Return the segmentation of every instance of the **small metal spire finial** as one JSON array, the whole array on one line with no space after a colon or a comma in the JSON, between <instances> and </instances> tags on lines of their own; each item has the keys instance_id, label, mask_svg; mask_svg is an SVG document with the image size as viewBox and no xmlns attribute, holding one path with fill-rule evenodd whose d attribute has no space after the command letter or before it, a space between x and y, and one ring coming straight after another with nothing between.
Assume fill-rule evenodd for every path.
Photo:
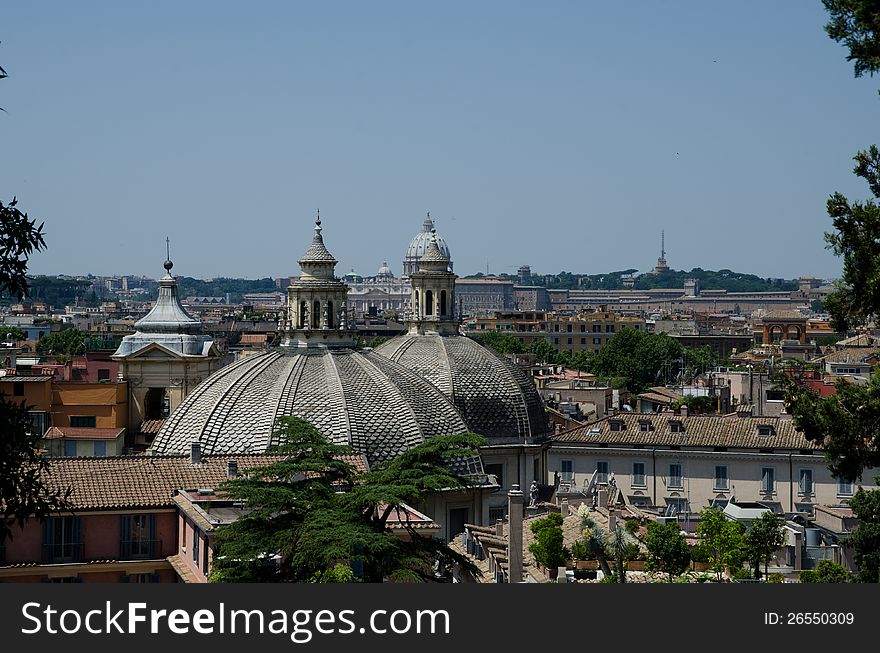
<instances>
[{"instance_id":1,"label":"small metal spire finial","mask_svg":"<svg viewBox=\"0 0 880 653\"><path fill-rule=\"evenodd\" d=\"M170 258L170 239L166 235L166 260L163 265L164 269L168 272L173 268L173 264Z\"/></svg>"}]
</instances>

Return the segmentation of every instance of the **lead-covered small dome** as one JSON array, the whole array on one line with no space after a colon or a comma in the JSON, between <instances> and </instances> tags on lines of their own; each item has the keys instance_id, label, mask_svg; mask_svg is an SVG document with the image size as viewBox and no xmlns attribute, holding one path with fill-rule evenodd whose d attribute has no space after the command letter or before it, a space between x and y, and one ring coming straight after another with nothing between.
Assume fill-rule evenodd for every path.
<instances>
[{"instance_id":1,"label":"lead-covered small dome","mask_svg":"<svg viewBox=\"0 0 880 653\"><path fill-rule=\"evenodd\" d=\"M432 232L435 228L433 220L428 212L422 226L421 231L413 237L406 251L403 264L403 272L404 276L410 276L419 269L419 261L427 251L432 240ZM435 233L437 246L443 255L449 262L449 270L453 270L453 266L449 249L444 239Z\"/></svg>"},{"instance_id":2,"label":"lead-covered small dome","mask_svg":"<svg viewBox=\"0 0 880 653\"><path fill-rule=\"evenodd\" d=\"M411 333L391 339L377 348L376 353L385 356L427 380L447 396L458 410L469 429L490 439L490 444L500 444L506 441L538 441L549 435L548 421L540 398L532 382L524 372L504 357L465 336Z\"/></svg>"},{"instance_id":3,"label":"lead-covered small dome","mask_svg":"<svg viewBox=\"0 0 880 653\"><path fill-rule=\"evenodd\" d=\"M170 273L174 265L169 258L163 265L167 273L159 280L159 290L157 302L148 313L134 324L136 332L124 337L113 356L118 358L130 356L153 344L157 344L183 357L191 356L202 357L209 355L214 341L207 335L201 333L202 322L187 313L179 301L177 279Z\"/></svg>"}]
</instances>

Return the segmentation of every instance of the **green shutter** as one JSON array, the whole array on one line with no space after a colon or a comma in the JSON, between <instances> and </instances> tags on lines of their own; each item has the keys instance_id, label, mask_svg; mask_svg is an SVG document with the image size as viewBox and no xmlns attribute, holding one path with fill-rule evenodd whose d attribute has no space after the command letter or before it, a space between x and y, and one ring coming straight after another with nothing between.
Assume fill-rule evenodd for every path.
<instances>
[{"instance_id":1,"label":"green shutter","mask_svg":"<svg viewBox=\"0 0 880 653\"><path fill-rule=\"evenodd\" d=\"M131 516L127 515L122 515L120 518L120 559L128 559L131 555L130 539L131 529Z\"/></svg>"},{"instance_id":2,"label":"green shutter","mask_svg":"<svg viewBox=\"0 0 880 653\"><path fill-rule=\"evenodd\" d=\"M148 534L149 542L149 552L150 558L154 558L162 551L157 551L157 517L155 513L149 515L149 530Z\"/></svg>"}]
</instances>

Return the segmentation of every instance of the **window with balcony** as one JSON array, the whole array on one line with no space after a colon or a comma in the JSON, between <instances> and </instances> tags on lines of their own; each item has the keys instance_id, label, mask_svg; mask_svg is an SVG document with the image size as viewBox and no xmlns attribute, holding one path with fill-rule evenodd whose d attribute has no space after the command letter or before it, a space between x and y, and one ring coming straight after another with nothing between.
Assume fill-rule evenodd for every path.
<instances>
[{"instance_id":1,"label":"window with balcony","mask_svg":"<svg viewBox=\"0 0 880 653\"><path fill-rule=\"evenodd\" d=\"M32 428L32 432L41 436L44 435L50 426L49 413L44 411L30 411L29 416L31 420Z\"/></svg>"},{"instance_id":2,"label":"window with balcony","mask_svg":"<svg viewBox=\"0 0 880 653\"><path fill-rule=\"evenodd\" d=\"M596 483L607 483L609 474L609 465L607 461L600 461L596 463Z\"/></svg>"},{"instance_id":3,"label":"window with balcony","mask_svg":"<svg viewBox=\"0 0 880 653\"><path fill-rule=\"evenodd\" d=\"M838 480L837 495L843 497L850 497L854 495L854 481L850 481L842 478Z\"/></svg>"},{"instance_id":4,"label":"window with balcony","mask_svg":"<svg viewBox=\"0 0 880 653\"><path fill-rule=\"evenodd\" d=\"M714 468L714 490L723 491L727 491L729 487L728 467L725 465L716 465Z\"/></svg>"},{"instance_id":5,"label":"window with balcony","mask_svg":"<svg viewBox=\"0 0 880 653\"><path fill-rule=\"evenodd\" d=\"M806 496L810 496L814 494L813 477L813 473L812 469L804 468L799 471L799 484L798 491L800 495Z\"/></svg>"},{"instance_id":6,"label":"window with balcony","mask_svg":"<svg viewBox=\"0 0 880 653\"><path fill-rule=\"evenodd\" d=\"M632 469L632 486L641 487L646 487L645 463L641 462L634 462Z\"/></svg>"},{"instance_id":7,"label":"window with balcony","mask_svg":"<svg viewBox=\"0 0 880 653\"><path fill-rule=\"evenodd\" d=\"M43 524L43 563L54 564L80 562L82 558L81 524L79 517L55 517L47 519Z\"/></svg>"},{"instance_id":8,"label":"window with balcony","mask_svg":"<svg viewBox=\"0 0 880 653\"><path fill-rule=\"evenodd\" d=\"M158 573L140 573L138 574L131 574L123 575L122 580L123 583L160 583L160 577Z\"/></svg>"},{"instance_id":9,"label":"window with balcony","mask_svg":"<svg viewBox=\"0 0 880 653\"><path fill-rule=\"evenodd\" d=\"M682 479L682 465L679 463L673 463L669 465L668 483L667 484L669 488L683 488Z\"/></svg>"},{"instance_id":10,"label":"window with balcony","mask_svg":"<svg viewBox=\"0 0 880 653\"><path fill-rule=\"evenodd\" d=\"M156 536L156 514L135 514L121 516L120 521L120 559L150 559L158 557L160 547Z\"/></svg>"},{"instance_id":11,"label":"window with balcony","mask_svg":"<svg viewBox=\"0 0 880 653\"><path fill-rule=\"evenodd\" d=\"M761 494L771 494L775 493L775 469L771 467L764 467L761 471Z\"/></svg>"},{"instance_id":12,"label":"window with balcony","mask_svg":"<svg viewBox=\"0 0 880 653\"><path fill-rule=\"evenodd\" d=\"M560 466L561 480L566 482L570 482L573 477L573 460L560 460Z\"/></svg>"}]
</instances>

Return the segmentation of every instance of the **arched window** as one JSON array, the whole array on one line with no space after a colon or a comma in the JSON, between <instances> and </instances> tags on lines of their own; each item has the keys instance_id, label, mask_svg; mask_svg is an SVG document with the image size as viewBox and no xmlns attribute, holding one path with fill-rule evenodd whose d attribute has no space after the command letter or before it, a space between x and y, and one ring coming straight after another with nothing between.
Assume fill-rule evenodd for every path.
<instances>
[{"instance_id":1,"label":"arched window","mask_svg":"<svg viewBox=\"0 0 880 653\"><path fill-rule=\"evenodd\" d=\"M313 308L311 324L312 328L318 328L322 325L320 324L321 314L321 310L320 301L315 300L313 304Z\"/></svg>"},{"instance_id":2,"label":"arched window","mask_svg":"<svg viewBox=\"0 0 880 653\"><path fill-rule=\"evenodd\" d=\"M780 325L772 325L769 329L770 343L779 343L783 339L784 335L784 328Z\"/></svg>"},{"instance_id":3,"label":"arched window","mask_svg":"<svg viewBox=\"0 0 880 653\"><path fill-rule=\"evenodd\" d=\"M428 316L433 315L433 294L431 290L426 290L425 295L425 315Z\"/></svg>"},{"instance_id":4,"label":"arched window","mask_svg":"<svg viewBox=\"0 0 880 653\"><path fill-rule=\"evenodd\" d=\"M440 317L447 317L447 295L446 290L442 290L440 294Z\"/></svg>"},{"instance_id":5,"label":"arched window","mask_svg":"<svg viewBox=\"0 0 880 653\"><path fill-rule=\"evenodd\" d=\"M800 340L800 329L797 325L792 325L788 327L788 339L793 340Z\"/></svg>"},{"instance_id":6,"label":"arched window","mask_svg":"<svg viewBox=\"0 0 880 653\"><path fill-rule=\"evenodd\" d=\"M327 306L328 313L327 322L327 327L331 329L334 328L334 307L332 301L328 301Z\"/></svg>"}]
</instances>

